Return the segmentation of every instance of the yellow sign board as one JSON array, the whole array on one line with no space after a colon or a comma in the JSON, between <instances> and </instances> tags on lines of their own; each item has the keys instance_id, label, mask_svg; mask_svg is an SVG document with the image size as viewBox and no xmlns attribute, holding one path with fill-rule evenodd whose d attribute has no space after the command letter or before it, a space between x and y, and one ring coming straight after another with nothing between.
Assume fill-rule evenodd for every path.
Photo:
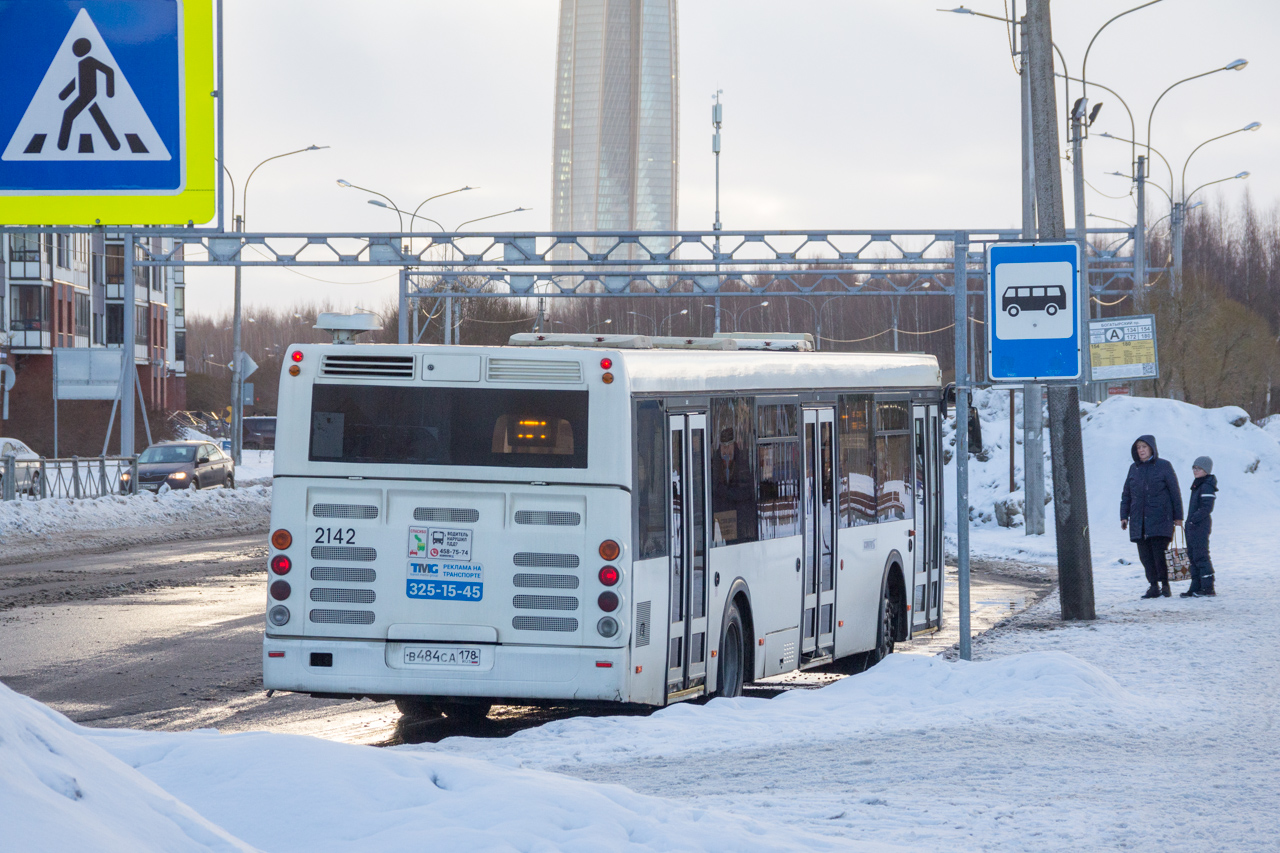
<instances>
[{"instance_id":1,"label":"yellow sign board","mask_svg":"<svg viewBox=\"0 0 1280 853\"><path fill-rule=\"evenodd\" d=\"M179 225L209 222L216 215L214 0L71 0L54 4L43 0L11 0L0 5L0 144L0 225Z\"/></svg>"},{"instance_id":2,"label":"yellow sign board","mask_svg":"<svg viewBox=\"0 0 1280 853\"><path fill-rule=\"evenodd\" d=\"M1092 381L1112 381L1126 379L1156 378L1158 374L1158 357L1156 345L1154 315L1089 320L1091 377Z\"/></svg>"}]
</instances>

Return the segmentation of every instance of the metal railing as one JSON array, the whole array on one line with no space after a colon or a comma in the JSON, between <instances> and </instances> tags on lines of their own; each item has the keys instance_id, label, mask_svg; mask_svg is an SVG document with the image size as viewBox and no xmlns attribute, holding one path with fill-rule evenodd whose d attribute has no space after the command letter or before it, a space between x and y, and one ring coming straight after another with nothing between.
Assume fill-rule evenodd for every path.
<instances>
[{"instance_id":1,"label":"metal railing","mask_svg":"<svg viewBox=\"0 0 1280 853\"><path fill-rule=\"evenodd\" d=\"M137 457L75 457L60 459L20 459L11 454L0 460L0 500L41 500L49 498L94 498L110 495L131 495L137 493Z\"/></svg>"}]
</instances>

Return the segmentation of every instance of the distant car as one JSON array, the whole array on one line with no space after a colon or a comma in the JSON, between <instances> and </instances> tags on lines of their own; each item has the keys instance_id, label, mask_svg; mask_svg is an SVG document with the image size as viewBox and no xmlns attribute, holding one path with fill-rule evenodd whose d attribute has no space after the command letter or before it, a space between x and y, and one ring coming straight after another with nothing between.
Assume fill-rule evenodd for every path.
<instances>
[{"instance_id":1,"label":"distant car","mask_svg":"<svg viewBox=\"0 0 1280 853\"><path fill-rule=\"evenodd\" d=\"M276 431L276 416L252 416L242 418L242 447L249 449L257 449L274 450Z\"/></svg>"},{"instance_id":2,"label":"distant car","mask_svg":"<svg viewBox=\"0 0 1280 853\"><path fill-rule=\"evenodd\" d=\"M150 446L138 457L138 490L157 491L166 484L172 489L199 489L217 486L233 488L235 472L233 460L214 444L204 441L187 440L159 442ZM127 471L122 475L121 490L127 493L129 475Z\"/></svg>"},{"instance_id":3,"label":"distant car","mask_svg":"<svg viewBox=\"0 0 1280 853\"><path fill-rule=\"evenodd\" d=\"M11 438L0 438L0 492L2 492L5 467L4 458L12 454L15 459L15 494L33 494L39 487L39 456L20 440Z\"/></svg>"},{"instance_id":4,"label":"distant car","mask_svg":"<svg viewBox=\"0 0 1280 853\"><path fill-rule=\"evenodd\" d=\"M1015 317L1022 311L1044 310L1050 317L1067 307L1065 289L1060 285L1025 287L1007 287L1002 296L1002 309L1011 317Z\"/></svg>"}]
</instances>

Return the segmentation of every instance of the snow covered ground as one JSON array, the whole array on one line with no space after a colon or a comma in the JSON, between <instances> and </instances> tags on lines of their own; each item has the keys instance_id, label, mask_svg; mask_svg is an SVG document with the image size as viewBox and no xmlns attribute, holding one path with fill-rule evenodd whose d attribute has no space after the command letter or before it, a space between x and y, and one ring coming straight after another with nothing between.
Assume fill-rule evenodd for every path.
<instances>
[{"instance_id":1,"label":"snow covered ground","mask_svg":"<svg viewBox=\"0 0 1280 853\"><path fill-rule=\"evenodd\" d=\"M415 850L1128 850L1161 851L1274 850L1280 833L1280 664L1274 529L1280 518L1280 442L1232 409L1203 410L1173 401L1120 398L1090 409L1084 424L1098 620L1060 624L1054 595L976 642L974 663L904 655L817 691L672 706L648 717L569 718L504 739L461 739L388 751L275 734L161 733L87 729L0 687L0 823L20 849L238 850L300 851ZM1213 535L1218 598L1138 600L1146 585L1118 518L1118 500L1133 438L1150 431L1188 488L1192 458L1210 454L1221 488ZM998 526L981 511L1007 490L1007 452L999 450L999 399L987 399L984 439L997 448L973 469L975 555L1053 562L1053 538Z\"/></svg>"}]
</instances>

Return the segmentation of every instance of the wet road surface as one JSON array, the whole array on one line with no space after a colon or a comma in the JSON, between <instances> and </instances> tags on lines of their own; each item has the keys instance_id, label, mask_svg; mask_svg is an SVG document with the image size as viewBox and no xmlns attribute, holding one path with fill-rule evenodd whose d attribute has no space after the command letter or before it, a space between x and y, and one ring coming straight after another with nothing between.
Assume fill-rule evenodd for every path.
<instances>
[{"instance_id":1,"label":"wet road surface","mask_svg":"<svg viewBox=\"0 0 1280 853\"><path fill-rule=\"evenodd\" d=\"M488 720L469 722L445 719L403 720L393 703L313 699L306 695L278 693L268 698L261 684L261 644L265 598L266 536L260 535L168 543L101 555L80 555L0 568L0 681L85 725L159 730L215 728L225 731L265 730L312 735L348 742L386 745L434 741L450 736L499 737L566 716L627 713L621 709L494 707ZM972 575L973 629L977 633L1020 611L1053 588L1052 573L1010 565L976 564ZM898 653L935 655L949 651L958 641L954 567L948 567L943 632L898 646ZM786 690L818 687L841 676L808 671L772 678L747 687L746 694L767 697Z\"/></svg>"}]
</instances>

